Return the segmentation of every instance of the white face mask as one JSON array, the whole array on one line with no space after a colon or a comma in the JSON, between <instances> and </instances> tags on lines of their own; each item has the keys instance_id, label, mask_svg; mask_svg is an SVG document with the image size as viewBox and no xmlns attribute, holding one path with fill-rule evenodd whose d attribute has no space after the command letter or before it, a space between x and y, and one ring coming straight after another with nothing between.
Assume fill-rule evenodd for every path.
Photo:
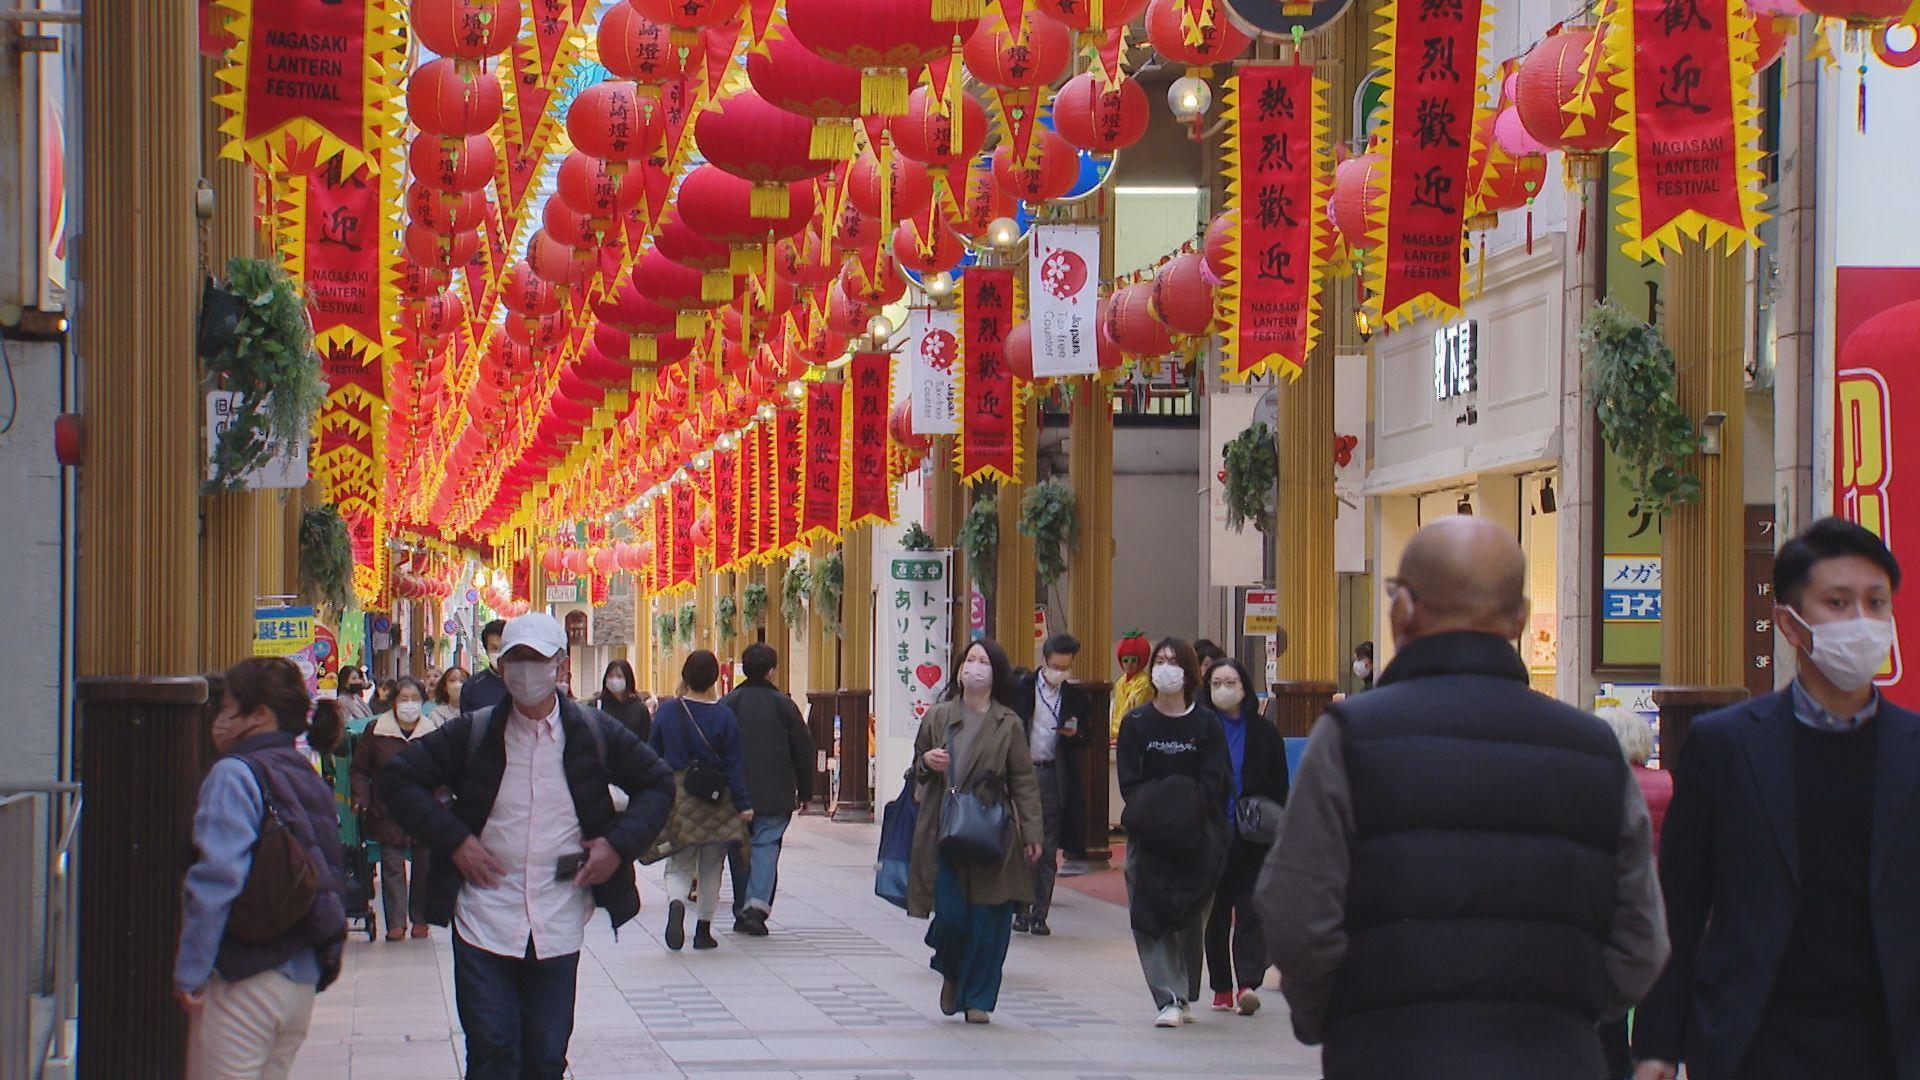
<instances>
[{"instance_id":1,"label":"white face mask","mask_svg":"<svg viewBox=\"0 0 1920 1080\"><path fill-rule=\"evenodd\" d=\"M992 664L976 661L970 661L962 664L959 673L959 680L962 687L971 690L981 690L991 686L993 678Z\"/></svg>"},{"instance_id":2,"label":"white face mask","mask_svg":"<svg viewBox=\"0 0 1920 1080\"><path fill-rule=\"evenodd\" d=\"M1211 692L1212 701L1217 708L1233 714L1237 714L1244 699L1244 691L1238 686L1213 688Z\"/></svg>"},{"instance_id":3,"label":"white face mask","mask_svg":"<svg viewBox=\"0 0 1920 1080\"><path fill-rule=\"evenodd\" d=\"M418 721L422 713L422 703L415 701L401 701L395 704L395 714L402 723L411 724Z\"/></svg>"},{"instance_id":4,"label":"white face mask","mask_svg":"<svg viewBox=\"0 0 1920 1080\"><path fill-rule=\"evenodd\" d=\"M1041 674L1048 686L1056 689L1065 684L1069 676L1069 672L1049 666L1042 668Z\"/></svg>"},{"instance_id":5,"label":"white face mask","mask_svg":"<svg viewBox=\"0 0 1920 1080\"><path fill-rule=\"evenodd\" d=\"M558 684L556 667L552 659L506 662L502 673L511 697L516 704L528 709L545 708L552 703Z\"/></svg>"},{"instance_id":6,"label":"white face mask","mask_svg":"<svg viewBox=\"0 0 1920 1080\"><path fill-rule=\"evenodd\" d=\"M487 651L485 655L489 665L497 670L500 665L500 658L501 654L498 649Z\"/></svg>"},{"instance_id":7,"label":"white face mask","mask_svg":"<svg viewBox=\"0 0 1920 1080\"><path fill-rule=\"evenodd\" d=\"M1154 686L1159 692L1170 694L1183 690L1186 682L1186 674L1177 664L1154 664L1151 673L1151 678Z\"/></svg>"},{"instance_id":8,"label":"white face mask","mask_svg":"<svg viewBox=\"0 0 1920 1080\"><path fill-rule=\"evenodd\" d=\"M619 676L611 676L606 679L604 684L607 691L612 694L617 695L624 693L627 688L626 680Z\"/></svg>"},{"instance_id":9,"label":"white face mask","mask_svg":"<svg viewBox=\"0 0 1920 1080\"><path fill-rule=\"evenodd\" d=\"M1365 679L1372 675L1373 668L1370 662L1362 660L1355 660L1352 664L1352 668L1354 675L1358 678Z\"/></svg>"},{"instance_id":10,"label":"white face mask","mask_svg":"<svg viewBox=\"0 0 1920 1080\"><path fill-rule=\"evenodd\" d=\"M1812 645L1807 654L1812 663L1840 690L1851 692L1868 686L1884 664L1894 639L1894 625L1891 621L1862 617L1844 619L1811 626L1798 612L1787 608L1811 637Z\"/></svg>"}]
</instances>

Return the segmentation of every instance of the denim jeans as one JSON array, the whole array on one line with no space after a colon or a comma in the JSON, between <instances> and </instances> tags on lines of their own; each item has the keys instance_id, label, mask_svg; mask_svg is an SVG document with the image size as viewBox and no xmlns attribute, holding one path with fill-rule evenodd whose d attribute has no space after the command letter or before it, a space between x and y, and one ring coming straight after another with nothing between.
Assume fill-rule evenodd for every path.
<instances>
[{"instance_id":1,"label":"denim jeans","mask_svg":"<svg viewBox=\"0 0 1920 1080\"><path fill-rule=\"evenodd\" d=\"M739 875L735 873L737 913L749 909L769 911L776 890L778 863L784 836L791 822L791 815L761 817L757 815L750 825L750 857L747 868L744 891L739 886Z\"/></svg>"},{"instance_id":2,"label":"denim jeans","mask_svg":"<svg viewBox=\"0 0 1920 1080\"><path fill-rule=\"evenodd\" d=\"M454 933L454 977L457 1009L467 1043L467 1077L471 1080L561 1080L566 1070L566 1056L573 1024L579 953L535 959L530 942L525 958L503 957L471 945Z\"/></svg>"}]
</instances>

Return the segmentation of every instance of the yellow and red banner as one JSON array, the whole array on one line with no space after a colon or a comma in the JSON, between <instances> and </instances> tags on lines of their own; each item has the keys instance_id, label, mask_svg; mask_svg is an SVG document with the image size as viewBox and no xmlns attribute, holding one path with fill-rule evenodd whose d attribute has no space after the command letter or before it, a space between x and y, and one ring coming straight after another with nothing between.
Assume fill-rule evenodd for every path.
<instances>
[{"instance_id":1,"label":"yellow and red banner","mask_svg":"<svg viewBox=\"0 0 1920 1080\"><path fill-rule=\"evenodd\" d=\"M1625 132L1616 145L1623 182L1614 189L1621 197L1623 252L1633 259L1659 261L1686 236L1733 250L1743 244L1759 245L1758 225L1763 221L1758 118L1753 76L1757 50L1753 17L1745 0L1620 0L1608 14L1605 41L1613 80L1619 88Z\"/></svg>"},{"instance_id":2,"label":"yellow and red banner","mask_svg":"<svg viewBox=\"0 0 1920 1080\"><path fill-rule=\"evenodd\" d=\"M1014 280L1012 270L974 268L965 274L962 309L963 347L961 383L962 421L957 469L963 483L974 484L984 479L1011 482L1017 480L1019 452L1018 439L1021 403L1016 396L1013 375L1005 357L1005 339L1012 325Z\"/></svg>"},{"instance_id":3,"label":"yellow and red banner","mask_svg":"<svg viewBox=\"0 0 1920 1080\"><path fill-rule=\"evenodd\" d=\"M392 0L218 0L217 11L235 42L217 79L228 87L214 99L230 114L220 129L232 140L221 150L224 156L247 159L266 168L290 143L298 148L317 145L320 160L342 156L349 171L363 167L378 148L391 143L401 129L390 121L387 105L396 85L385 69L403 43Z\"/></svg>"},{"instance_id":4,"label":"yellow and red banner","mask_svg":"<svg viewBox=\"0 0 1920 1080\"><path fill-rule=\"evenodd\" d=\"M288 271L301 280L312 320L316 346L323 349L338 347L357 353L381 352L388 345L396 290L391 287L397 253L388 219L395 201L383 189L384 171L362 168L348 171L339 159L316 166L309 174L289 178L285 254Z\"/></svg>"},{"instance_id":5,"label":"yellow and red banner","mask_svg":"<svg viewBox=\"0 0 1920 1080\"><path fill-rule=\"evenodd\" d=\"M714 570L719 571L731 570L740 556L739 533L740 508L738 490L740 455L738 450L716 448L713 453L712 460L714 527Z\"/></svg>"},{"instance_id":6,"label":"yellow and red banner","mask_svg":"<svg viewBox=\"0 0 1920 1080\"><path fill-rule=\"evenodd\" d=\"M672 547L672 585L675 589L690 588L696 584L697 552L692 533L697 514L696 495L694 484L682 482L671 487L673 540Z\"/></svg>"},{"instance_id":7,"label":"yellow and red banner","mask_svg":"<svg viewBox=\"0 0 1920 1080\"><path fill-rule=\"evenodd\" d=\"M804 483L801 496L800 533L802 540L831 539L840 535L846 486L845 468L846 400L840 384L819 382L806 384L803 449L804 461Z\"/></svg>"},{"instance_id":8,"label":"yellow and red banner","mask_svg":"<svg viewBox=\"0 0 1920 1080\"><path fill-rule=\"evenodd\" d=\"M891 357L888 353L857 353L848 365L847 388L849 415L849 458L850 494L849 527L872 523L886 524L893 519L892 488L888 471L888 422L891 392Z\"/></svg>"},{"instance_id":9,"label":"yellow and red banner","mask_svg":"<svg viewBox=\"0 0 1920 1080\"><path fill-rule=\"evenodd\" d=\"M1400 325L1423 313L1443 318L1459 314L1464 276L1463 228L1476 135L1475 112L1479 107L1480 63L1485 33L1483 0L1397 0L1382 7L1382 42L1385 127L1382 139L1386 160L1381 243L1371 251L1366 268L1371 292L1387 325Z\"/></svg>"},{"instance_id":10,"label":"yellow and red banner","mask_svg":"<svg viewBox=\"0 0 1920 1080\"><path fill-rule=\"evenodd\" d=\"M653 533L654 541L651 591L666 592L672 580L672 554L674 546L674 534L672 524L672 501L669 495L662 493L653 502Z\"/></svg>"},{"instance_id":11,"label":"yellow and red banner","mask_svg":"<svg viewBox=\"0 0 1920 1080\"><path fill-rule=\"evenodd\" d=\"M1235 382L1270 371L1297 378L1318 335L1322 264L1332 236L1326 208L1330 192L1326 90L1310 65L1290 64L1242 68L1228 83L1226 153L1229 205L1237 208L1230 246L1233 266L1224 290L1224 377Z\"/></svg>"},{"instance_id":12,"label":"yellow and red banner","mask_svg":"<svg viewBox=\"0 0 1920 1080\"><path fill-rule=\"evenodd\" d=\"M799 406L784 404L777 408L773 453L775 465L775 479L773 499L777 525L774 535L774 554L785 555L797 546L801 539L800 511L802 483L804 417Z\"/></svg>"}]
</instances>

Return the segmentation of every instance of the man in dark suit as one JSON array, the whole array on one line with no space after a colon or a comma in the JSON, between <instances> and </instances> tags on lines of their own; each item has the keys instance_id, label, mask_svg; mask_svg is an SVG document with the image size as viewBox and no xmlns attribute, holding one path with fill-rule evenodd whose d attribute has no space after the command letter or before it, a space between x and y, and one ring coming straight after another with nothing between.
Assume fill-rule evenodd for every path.
<instances>
[{"instance_id":1,"label":"man in dark suit","mask_svg":"<svg viewBox=\"0 0 1920 1080\"><path fill-rule=\"evenodd\" d=\"M1894 645L1892 604L1900 567L1880 538L1856 524L1827 517L1782 547L1775 562L1775 623L1796 654L1799 675L1789 689L1699 718L1681 744L1659 860L1673 949L1671 963L1638 1013L1634 1040L1640 1080L1672 1080L1681 1061L1696 1080L1920 1080L1920 830L1920 717L1881 698L1873 683Z\"/></svg>"},{"instance_id":2,"label":"man in dark suit","mask_svg":"<svg viewBox=\"0 0 1920 1080\"><path fill-rule=\"evenodd\" d=\"M483 670L477 671L463 684L458 705L463 714L492 708L508 698L508 690L499 672L501 644L506 624L505 620L495 619L483 625L481 636L482 648L489 665Z\"/></svg>"},{"instance_id":3,"label":"man in dark suit","mask_svg":"<svg viewBox=\"0 0 1920 1080\"><path fill-rule=\"evenodd\" d=\"M1084 814L1079 755L1093 729L1090 700L1067 681L1081 645L1070 633L1049 636L1043 647L1042 668L1021 678L1015 687L1014 707L1024 724L1039 783L1044 825L1043 851L1034 866L1034 904L1015 915L1013 930L1044 937L1050 934L1048 919L1061 848L1073 857L1085 856L1082 821Z\"/></svg>"}]
</instances>

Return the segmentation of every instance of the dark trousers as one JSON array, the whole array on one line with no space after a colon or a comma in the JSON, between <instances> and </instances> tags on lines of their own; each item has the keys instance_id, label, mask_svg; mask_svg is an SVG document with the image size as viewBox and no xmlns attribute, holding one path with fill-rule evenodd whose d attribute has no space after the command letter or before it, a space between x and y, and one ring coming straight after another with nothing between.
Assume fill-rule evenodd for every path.
<instances>
[{"instance_id":1,"label":"dark trousers","mask_svg":"<svg viewBox=\"0 0 1920 1080\"><path fill-rule=\"evenodd\" d=\"M1032 922L1044 924L1048 920L1058 872L1059 852L1061 840L1062 810L1060 798L1058 767L1057 763L1049 762L1036 766L1043 822L1042 852L1032 868L1035 901L1027 908L1026 914Z\"/></svg>"},{"instance_id":2,"label":"dark trousers","mask_svg":"<svg viewBox=\"0 0 1920 1080\"><path fill-rule=\"evenodd\" d=\"M457 1009L466 1038L468 1080L561 1080L566 1070L566 1054L574 1022L574 1009L579 953L535 959L531 938L524 958L500 956L471 945L454 933L454 977Z\"/></svg>"},{"instance_id":3,"label":"dark trousers","mask_svg":"<svg viewBox=\"0 0 1920 1080\"><path fill-rule=\"evenodd\" d=\"M1628 1018L1624 1016L1615 1020L1602 1022L1597 1026L1603 1054L1606 1060L1608 1080L1628 1080L1635 1068L1630 1050L1629 1027Z\"/></svg>"},{"instance_id":4,"label":"dark trousers","mask_svg":"<svg viewBox=\"0 0 1920 1080\"><path fill-rule=\"evenodd\" d=\"M1889 1029L1884 1021L1877 1019L1836 1019L1803 1017L1770 1007L1743 1062L1737 1080L1895 1080L1897 1073Z\"/></svg>"},{"instance_id":5,"label":"dark trousers","mask_svg":"<svg viewBox=\"0 0 1920 1080\"><path fill-rule=\"evenodd\" d=\"M1216 994L1262 986L1268 968L1262 918L1252 898L1265 851L1236 841L1230 849L1226 867L1212 903L1205 934L1205 952L1210 987Z\"/></svg>"}]
</instances>

